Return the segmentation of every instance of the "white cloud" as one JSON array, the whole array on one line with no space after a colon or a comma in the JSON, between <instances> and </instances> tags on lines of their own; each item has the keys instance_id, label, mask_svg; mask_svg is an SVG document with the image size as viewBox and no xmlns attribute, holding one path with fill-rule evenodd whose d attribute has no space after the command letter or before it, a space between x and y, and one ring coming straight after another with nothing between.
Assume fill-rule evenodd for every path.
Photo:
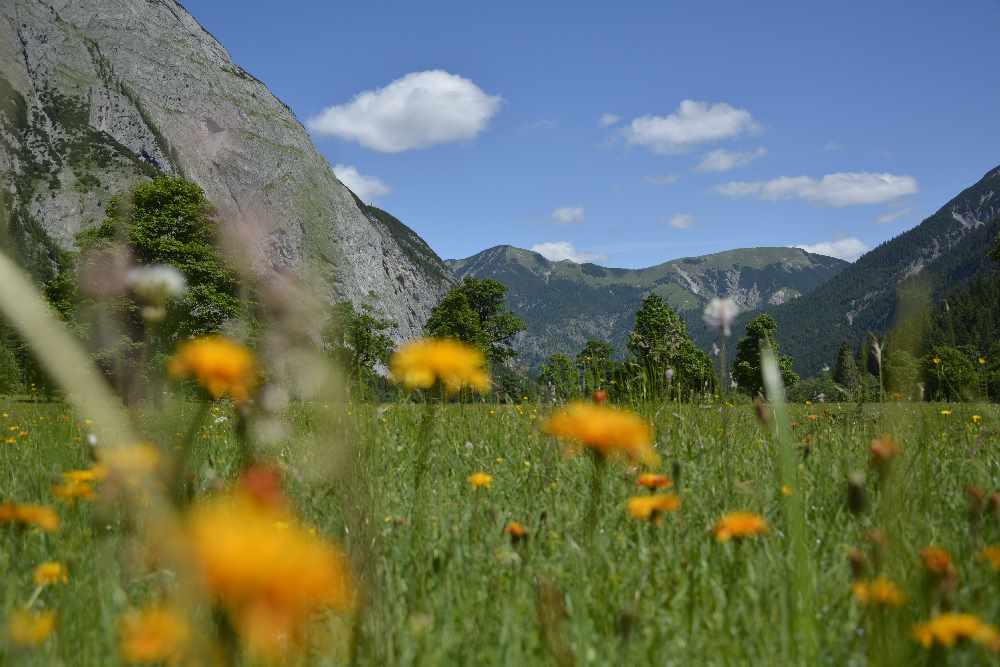
<instances>
[{"instance_id":1,"label":"white cloud","mask_svg":"<svg viewBox=\"0 0 1000 667\"><path fill-rule=\"evenodd\" d=\"M666 174L662 175L657 175L647 176L643 179L648 183L655 185L670 185L676 183L679 177L675 174Z\"/></svg>"},{"instance_id":2,"label":"white cloud","mask_svg":"<svg viewBox=\"0 0 1000 667\"><path fill-rule=\"evenodd\" d=\"M488 95L470 80L441 70L431 70L407 74L382 88L361 92L348 103L329 107L307 121L308 128L318 133L355 141L370 149L392 153L429 147L438 144L470 139L479 134L498 111L502 101L500 97Z\"/></svg>"},{"instance_id":3,"label":"white cloud","mask_svg":"<svg viewBox=\"0 0 1000 667\"><path fill-rule=\"evenodd\" d=\"M742 152L729 151L722 149L714 150L706 154L695 169L702 172L725 172L748 164L756 159L767 155L767 150L763 146L752 151Z\"/></svg>"},{"instance_id":4,"label":"white cloud","mask_svg":"<svg viewBox=\"0 0 1000 667\"><path fill-rule=\"evenodd\" d=\"M361 174L355 167L350 165L336 164L333 168L335 174L339 180L364 201L371 202L374 198L391 193L391 188L378 178Z\"/></svg>"},{"instance_id":5,"label":"white cloud","mask_svg":"<svg viewBox=\"0 0 1000 667\"><path fill-rule=\"evenodd\" d=\"M713 104L690 100L682 100L676 112L666 116L647 115L634 119L624 131L628 143L640 145L656 153L672 153L681 152L699 143L719 141L757 130L759 126L748 111L736 108L724 102Z\"/></svg>"},{"instance_id":6,"label":"white cloud","mask_svg":"<svg viewBox=\"0 0 1000 667\"><path fill-rule=\"evenodd\" d=\"M811 253L838 258L849 262L853 262L870 249L862 240L852 237L811 244L805 244L793 246Z\"/></svg>"},{"instance_id":7,"label":"white cloud","mask_svg":"<svg viewBox=\"0 0 1000 667\"><path fill-rule=\"evenodd\" d=\"M690 214L674 214L668 221L669 225L677 229L686 229L692 226L695 222L695 217Z\"/></svg>"},{"instance_id":8,"label":"white cloud","mask_svg":"<svg viewBox=\"0 0 1000 667\"><path fill-rule=\"evenodd\" d=\"M795 198L804 199L814 204L838 207L857 205L885 203L918 192L917 180L910 176L885 173L853 172L841 172L826 175L819 179L804 176L794 177L782 177L766 181L738 181L717 186L716 191L728 197L754 197L765 200L777 200Z\"/></svg>"},{"instance_id":9,"label":"white cloud","mask_svg":"<svg viewBox=\"0 0 1000 667\"><path fill-rule=\"evenodd\" d=\"M554 209L551 215L552 220L557 223L564 224L582 223L584 219L584 207L567 206Z\"/></svg>"},{"instance_id":10,"label":"white cloud","mask_svg":"<svg viewBox=\"0 0 1000 667\"><path fill-rule=\"evenodd\" d=\"M875 220L875 224L885 224L893 222L907 215L912 211L911 207L894 211L890 211L878 216Z\"/></svg>"},{"instance_id":11,"label":"white cloud","mask_svg":"<svg viewBox=\"0 0 1000 667\"><path fill-rule=\"evenodd\" d=\"M578 251L571 242L565 241L556 241L537 244L532 246L531 250L542 255L551 261L559 261L568 260L575 263L595 262L605 260L606 256L602 254L582 251Z\"/></svg>"},{"instance_id":12,"label":"white cloud","mask_svg":"<svg viewBox=\"0 0 1000 667\"><path fill-rule=\"evenodd\" d=\"M603 113L599 119L599 123L601 127L608 127L617 124L621 120L621 116L611 113Z\"/></svg>"}]
</instances>

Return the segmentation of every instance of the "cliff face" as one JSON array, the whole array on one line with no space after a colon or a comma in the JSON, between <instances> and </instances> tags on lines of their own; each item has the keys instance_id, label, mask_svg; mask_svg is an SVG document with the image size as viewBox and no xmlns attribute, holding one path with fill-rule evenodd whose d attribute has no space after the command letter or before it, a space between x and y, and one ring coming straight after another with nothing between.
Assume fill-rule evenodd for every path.
<instances>
[{"instance_id":1,"label":"cliff face","mask_svg":"<svg viewBox=\"0 0 1000 667\"><path fill-rule=\"evenodd\" d=\"M159 173L183 175L202 186L224 223L245 226L254 266L290 270L318 281L315 289L328 300L364 301L371 293L386 315L398 321L401 338L417 334L430 310L451 283L450 272L418 236L393 218L391 225L362 204L337 179L293 113L259 81L231 61L227 51L174 0L5 0L0 6L0 168L10 221L1 243L19 255L41 280L52 273L58 250L71 248L76 232L100 221L109 197L128 188L138 180Z\"/></svg>"}]
</instances>

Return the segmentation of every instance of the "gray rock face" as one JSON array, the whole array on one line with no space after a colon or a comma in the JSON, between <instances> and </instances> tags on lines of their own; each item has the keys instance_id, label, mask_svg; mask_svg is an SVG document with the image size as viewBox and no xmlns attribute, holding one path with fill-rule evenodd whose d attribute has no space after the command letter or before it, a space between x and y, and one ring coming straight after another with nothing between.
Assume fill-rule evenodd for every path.
<instances>
[{"instance_id":1,"label":"gray rock face","mask_svg":"<svg viewBox=\"0 0 1000 667\"><path fill-rule=\"evenodd\" d=\"M431 308L452 283L450 272L423 241L398 221L362 204L339 182L292 112L261 83L233 62L224 48L175 0L5 0L0 5L0 161L11 225L2 244L12 246L41 280L52 273L59 249L71 249L76 232L100 221L109 197L156 173L179 174L198 183L219 211L220 220L245 232L253 266L289 270L312 280L318 294L329 301L374 299L386 315L398 321L400 338L417 335Z\"/></svg>"}]
</instances>

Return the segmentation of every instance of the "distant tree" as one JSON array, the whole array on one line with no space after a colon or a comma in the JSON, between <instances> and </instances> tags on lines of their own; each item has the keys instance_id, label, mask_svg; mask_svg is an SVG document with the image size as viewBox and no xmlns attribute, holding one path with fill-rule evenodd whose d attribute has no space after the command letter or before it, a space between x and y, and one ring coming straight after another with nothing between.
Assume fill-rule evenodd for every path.
<instances>
[{"instance_id":1,"label":"distant tree","mask_svg":"<svg viewBox=\"0 0 1000 667\"><path fill-rule=\"evenodd\" d=\"M572 359L561 353L552 354L539 368L539 383L544 395L550 391L558 400L566 400L579 395L579 388L577 368Z\"/></svg>"},{"instance_id":2,"label":"distant tree","mask_svg":"<svg viewBox=\"0 0 1000 667\"><path fill-rule=\"evenodd\" d=\"M428 336L453 338L476 346L483 350L492 366L500 365L514 356L511 346L513 337L525 328L524 322L508 310L505 304L506 287L496 280L465 278L462 283L449 291L438 305L434 307L426 326Z\"/></svg>"},{"instance_id":3,"label":"distant tree","mask_svg":"<svg viewBox=\"0 0 1000 667\"><path fill-rule=\"evenodd\" d=\"M373 381L378 367L386 367L394 347L394 342L389 332L397 326L394 321L381 317L371 304L365 302L358 311L350 302L335 304L333 314L323 333L324 346L359 385Z\"/></svg>"},{"instance_id":4,"label":"distant tree","mask_svg":"<svg viewBox=\"0 0 1000 667\"><path fill-rule=\"evenodd\" d=\"M605 387L610 381L614 366L613 358L614 348L606 341L592 339L587 341L584 347L576 356L576 364L582 374L584 386L584 391L588 394L599 388Z\"/></svg>"},{"instance_id":5,"label":"distant tree","mask_svg":"<svg viewBox=\"0 0 1000 667\"><path fill-rule=\"evenodd\" d=\"M763 391L763 378L761 368L761 351L764 346L769 346L777 358L782 381L787 388L798 383L799 376L792 371L792 359L787 355L780 355L777 340L777 323L771 315L764 313L747 322L745 335L738 344L732 373L740 389L753 396Z\"/></svg>"},{"instance_id":6,"label":"distant tree","mask_svg":"<svg viewBox=\"0 0 1000 667\"><path fill-rule=\"evenodd\" d=\"M78 244L83 252L116 242L127 244L136 262L143 265L168 264L179 270L187 280L187 290L182 299L173 302L168 308L167 317L159 327L164 346L171 347L178 339L217 331L226 321L237 318L241 314L236 275L224 262L216 247L217 226L214 210L198 185L178 177L162 176L135 186L129 194L113 197L106 210L106 218L99 226L78 235ZM55 285L52 289L65 290L63 286Z\"/></svg>"},{"instance_id":7,"label":"distant tree","mask_svg":"<svg viewBox=\"0 0 1000 667\"><path fill-rule=\"evenodd\" d=\"M651 294L644 299L636 317L635 326L629 337L628 348L643 372L646 390L653 396L662 396L669 390L677 391L682 396L714 387L714 373L709 356L694 344L688 333L685 322L656 294Z\"/></svg>"},{"instance_id":8,"label":"distant tree","mask_svg":"<svg viewBox=\"0 0 1000 667\"><path fill-rule=\"evenodd\" d=\"M940 345L933 348L923 361L923 374L926 387L926 396L929 400L946 401L969 400L976 398L978 382L976 363L978 356L972 349L962 349L945 345Z\"/></svg>"},{"instance_id":9,"label":"distant tree","mask_svg":"<svg viewBox=\"0 0 1000 667\"><path fill-rule=\"evenodd\" d=\"M833 375L834 381L853 395L856 391L859 383L859 379L858 370L854 355L850 345L846 341L841 343L834 368Z\"/></svg>"}]
</instances>

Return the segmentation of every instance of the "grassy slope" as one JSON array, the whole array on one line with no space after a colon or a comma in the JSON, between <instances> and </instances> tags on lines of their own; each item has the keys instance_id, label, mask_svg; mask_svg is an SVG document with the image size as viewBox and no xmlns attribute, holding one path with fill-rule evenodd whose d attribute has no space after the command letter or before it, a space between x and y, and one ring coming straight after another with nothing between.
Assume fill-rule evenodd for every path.
<instances>
[{"instance_id":1,"label":"grassy slope","mask_svg":"<svg viewBox=\"0 0 1000 667\"><path fill-rule=\"evenodd\" d=\"M779 632L784 623L779 601L785 586L783 531L770 447L748 407L727 409L669 405L648 413L656 422L666 466L679 465L682 510L659 527L626 519L622 504L636 490L631 474L620 464L608 469L599 524L592 538L583 522L592 468L586 458L563 459L556 444L537 433L537 407L447 406L436 422L422 528L411 536L412 468L421 407L396 404L379 413L368 407L354 408L358 431L357 474L352 484L292 493L305 517L356 553L374 584L371 611L361 646L360 664L546 664L536 621L536 577L550 578L566 594L566 636L579 661L597 664L783 664ZM886 613L882 633L891 639L891 664L904 664L924 654L909 638L909 625L927 614L916 551L931 542L950 548L959 567L956 607L996 621L1000 613L996 576L973 556L982 543L1000 543L1000 519L994 517L973 535L966 520L965 484L992 490L1000 486L997 406L955 405L950 416L939 415L939 406L903 404L884 408L816 407L815 422L797 414L796 440L816 440L803 464L811 545L818 590L816 615L825 665L862 664L867 647L860 612L850 599L846 549L864 545L863 533L876 525L888 531L887 573L904 586L912 599L903 609ZM132 570L123 526L96 505L60 508L64 527L53 536L0 529L0 552L5 575L1 616L23 603L32 593L31 570L38 563L53 558L68 563L71 583L44 591L39 604L60 610L58 633L36 652L16 654L0 647L2 664L114 665L116 617L171 577L161 570L142 576ZM29 433L12 445L0 444L3 497L23 502L52 502L49 486L55 472L86 464L85 426L59 405L15 403L0 398L4 433ZM893 500L875 495L875 514L853 519L844 508L845 477L850 470L866 468L870 438L884 431L893 431L905 447ZM722 512L736 508L763 512L772 523L772 535L746 544L717 545L705 532ZM231 478L232 421L210 422L197 439L201 457L223 478ZM513 550L500 533L507 517L526 523L533 535L523 549ZM491 489L473 493L464 478L479 469L495 475ZM951 665L983 664L983 654L970 647L955 651ZM360 506L369 520L346 527L341 509ZM167 444L195 407L187 404L184 415L160 434ZM306 430L307 413L300 408L296 424ZM973 412L985 416L981 427L969 424ZM340 664L329 657L316 657L312 664Z\"/></svg>"}]
</instances>

